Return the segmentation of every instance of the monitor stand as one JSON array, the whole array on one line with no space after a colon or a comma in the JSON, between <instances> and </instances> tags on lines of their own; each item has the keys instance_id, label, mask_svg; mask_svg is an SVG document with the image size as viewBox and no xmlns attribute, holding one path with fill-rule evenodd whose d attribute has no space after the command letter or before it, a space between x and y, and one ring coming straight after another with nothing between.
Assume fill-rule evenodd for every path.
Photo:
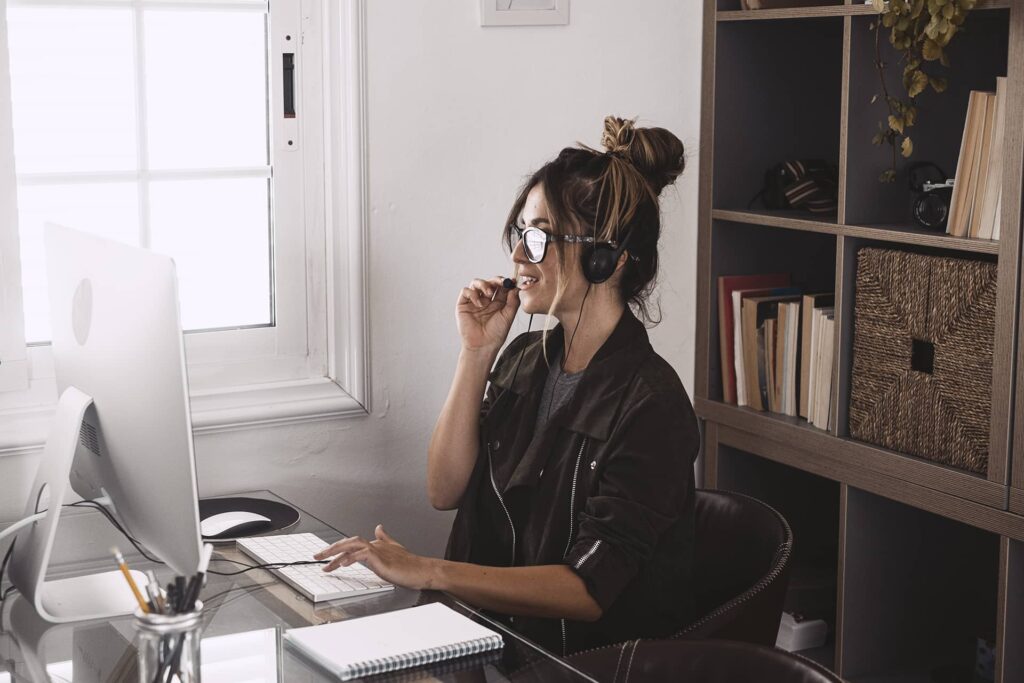
<instances>
[{"instance_id":1,"label":"monitor stand","mask_svg":"<svg viewBox=\"0 0 1024 683\"><path fill-rule=\"evenodd\" d=\"M92 398L74 387L68 387L60 397L52 425L26 507L26 518L45 510L45 516L17 533L9 567L11 581L44 620L57 623L114 617L131 613L138 609L138 604L123 575L119 570L56 580L46 580L47 573L63 502L68 489L70 474L85 412L92 404ZM141 590L148 583L144 573L132 571L133 578Z\"/></svg>"}]
</instances>

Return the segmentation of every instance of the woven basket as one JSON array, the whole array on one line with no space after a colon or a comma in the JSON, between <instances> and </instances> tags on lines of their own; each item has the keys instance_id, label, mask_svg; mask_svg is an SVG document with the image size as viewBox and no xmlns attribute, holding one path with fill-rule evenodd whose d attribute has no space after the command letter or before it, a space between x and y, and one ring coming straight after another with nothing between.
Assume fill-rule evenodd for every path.
<instances>
[{"instance_id":1,"label":"woven basket","mask_svg":"<svg viewBox=\"0 0 1024 683\"><path fill-rule=\"evenodd\" d=\"M858 252L854 334L848 432L855 439L984 475L987 469L988 458L997 267L992 263L865 247Z\"/></svg>"}]
</instances>

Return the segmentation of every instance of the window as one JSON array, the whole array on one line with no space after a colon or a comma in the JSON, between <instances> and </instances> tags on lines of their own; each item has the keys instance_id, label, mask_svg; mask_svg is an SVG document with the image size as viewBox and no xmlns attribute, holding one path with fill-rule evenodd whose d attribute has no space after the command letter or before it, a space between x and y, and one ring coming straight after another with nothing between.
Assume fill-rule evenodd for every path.
<instances>
[{"instance_id":1,"label":"window","mask_svg":"<svg viewBox=\"0 0 1024 683\"><path fill-rule=\"evenodd\" d=\"M340 394L328 379L335 378L362 404L366 405L362 335L361 277L362 168L349 168L361 143L361 79L348 60L362 61L338 35L353 33L361 50L362 0L345 4L308 0L7 0L7 37L16 167L17 233L0 228L0 262L17 266L0 274L0 314L15 323L0 336L0 409L55 401L55 385L50 354L43 225L54 222L159 251L175 257L194 409L206 403L213 412L260 403L268 390L317 385L317 400ZM332 103L339 108L335 133L325 126ZM0 193L4 189L3 136L0 131ZM8 72L0 61L0 96ZM244 399L240 387L260 388Z\"/></svg>"}]
</instances>

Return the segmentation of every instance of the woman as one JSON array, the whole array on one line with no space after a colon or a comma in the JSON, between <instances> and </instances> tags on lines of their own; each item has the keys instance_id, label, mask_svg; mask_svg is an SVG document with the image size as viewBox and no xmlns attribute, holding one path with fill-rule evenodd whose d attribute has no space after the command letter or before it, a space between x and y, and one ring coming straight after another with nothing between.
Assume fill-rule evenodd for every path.
<instances>
[{"instance_id":1,"label":"woman","mask_svg":"<svg viewBox=\"0 0 1024 683\"><path fill-rule=\"evenodd\" d=\"M334 557L327 570L360 560L389 581L409 587L439 589L498 614L526 636L559 654L634 638L667 636L693 618L691 586L694 510L692 465L700 444L693 408L676 373L651 347L641 318L650 322L647 306L658 268L659 193L683 171L683 144L663 128L635 128L632 121L606 118L602 153L585 147L565 149L530 178L514 203L505 233L516 271L515 288L502 287L502 278L475 280L460 292L456 310L462 348L451 388L428 449L428 494L436 509L458 509L445 560L413 556L378 527L375 540L348 539L331 546L316 558ZM560 322L553 330L520 335L497 357L520 307L528 314L547 313Z\"/></svg>"}]
</instances>

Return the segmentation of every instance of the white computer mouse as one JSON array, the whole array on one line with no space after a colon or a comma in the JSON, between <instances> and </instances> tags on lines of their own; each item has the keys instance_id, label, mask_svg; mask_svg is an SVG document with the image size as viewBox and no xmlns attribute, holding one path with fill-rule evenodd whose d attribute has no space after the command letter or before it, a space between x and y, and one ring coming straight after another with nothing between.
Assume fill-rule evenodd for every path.
<instances>
[{"instance_id":1,"label":"white computer mouse","mask_svg":"<svg viewBox=\"0 0 1024 683\"><path fill-rule=\"evenodd\" d=\"M200 526L202 536L207 537L220 536L232 532L228 535L234 536L255 533L271 524L271 520L263 515L242 511L232 511L213 515L201 521Z\"/></svg>"}]
</instances>

